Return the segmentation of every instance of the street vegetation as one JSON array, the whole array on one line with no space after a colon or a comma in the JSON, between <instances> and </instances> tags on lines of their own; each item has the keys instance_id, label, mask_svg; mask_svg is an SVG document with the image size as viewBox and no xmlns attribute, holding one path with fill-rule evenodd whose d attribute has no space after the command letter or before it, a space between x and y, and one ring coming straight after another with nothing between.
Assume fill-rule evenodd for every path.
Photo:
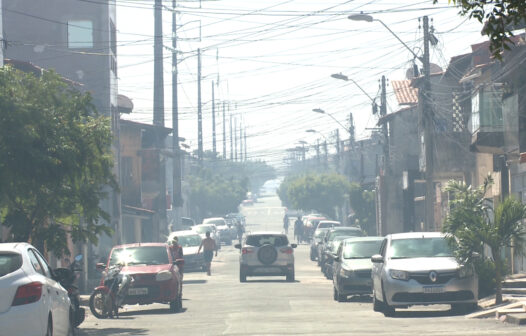
<instances>
[{"instance_id":1,"label":"street vegetation","mask_svg":"<svg viewBox=\"0 0 526 336\"><path fill-rule=\"evenodd\" d=\"M489 188L493 182L492 178L488 176L480 187L474 188L461 182L453 181L449 182L446 189L452 196L450 212L445 221L443 231L451 235L451 243L456 251L456 255L460 262L466 265L474 265L479 274L480 288L485 290L494 283L496 295L495 304L502 303L502 279L506 271L505 267L506 263L503 255L505 248L511 248L517 256L525 252L526 232L521 220L526 219L526 206L511 196L506 198L494 206L486 197ZM489 249L489 254L485 253Z\"/></svg>"},{"instance_id":2,"label":"street vegetation","mask_svg":"<svg viewBox=\"0 0 526 336\"><path fill-rule=\"evenodd\" d=\"M113 172L113 159L110 147L112 139L109 119L98 114L92 103L91 95L82 93L71 84L52 71L44 71L38 77L32 73L25 73L7 66L0 70L0 154L0 223L10 229L12 241L29 241L42 250L46 249L58 256L69 253L66 236L70 234L73 242L88 241L96 244L101 233L111 234L111 229L103 221L109 222L109 216L100 206L100 200L105 198L110 188L118 188Z\"/></svg>"}]
</instances>

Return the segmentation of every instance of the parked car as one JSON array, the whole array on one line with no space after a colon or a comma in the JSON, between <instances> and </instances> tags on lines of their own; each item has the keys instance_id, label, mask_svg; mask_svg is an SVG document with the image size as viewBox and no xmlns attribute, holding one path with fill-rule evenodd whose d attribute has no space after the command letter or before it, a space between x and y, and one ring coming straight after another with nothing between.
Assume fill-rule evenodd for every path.
<instances>
[{"instance_id":1,"label":"parked car","mask_svg":"<svg viewBox=\"0 0 526 336\"><path fill-rule=\"evenodd\" d=\"M67 291L55 280L54 275L44 257L31 245L27 243L0 243L0 286L1 290L0 301L0 334L7 335L41 336L46 335L69 335L73 333L70 301Z\"/></svg>"},{"instance_id":2,"label":"parked car","mask_svg":"<svg viewBox=\"0 0 526 336\"><path fill-rule=\"evenodd\" d=\"M202 239L200 235L193 231L177 231L170 233L167 243L170 243L174 237L178 237L178 244L182 247L183 251L184 259L184 271L199 270L205 270L205 263L204 258L202 253L197 253Z\"/></svg>"},{"instance_id":3,"label":"parked car","mask_svg":"<svg viewBox=\"0 0 526 336\"><path fill-rule=\"evenodd\" d=\"M111 267L118 264L122 264L121 273L130 275L133 279L123 304L138 304L142 305L156 303L166 303L170 305L170 310L174 312L180 311L182 306L182 292L183 288L182 277L176 264L178 262L173 259L167 244L163 243L136 243L116 246L112 248L106 266L106 271Z\"/></svg>"},{"instance_id":4,"label":"parked car","mask_svg":"<svg viewBox=\"0 0 526 336\"><path fill-rule=\"evenodd\" d=\"M292 282L295 280L294 260L294 249L298 246L295 244L290 244L286 235L282 233L268 232L261 232L259 233L251 233L246 235L243 244L237 244L234 246L240 250L240 282L245 282L248 276L274 276L285 275L287 281Z\"/></svg>"},{"instance_id":5,"label":"parked car","mask_svg":"<svg viewBox=\"0 0 526 336\"><path fill-rule=\"evenodd\" d=\"M210 230L210 237L215 240L218 251L221 247L220 240L217 228L214 224L198 224L200 225L196 225L191 229L200 235L203 240L206 236L206 232Z\"/></svg>"},{"instance_id":6,"label":"parked car","mask_svg":"<svg viewBox=\"0 0 526 336\"><path fill-rule=\"evenodd\" d=\"M348 296L353 295L369 294L372 293L371 271L372 267L371 257L379 253L381 244L384 238L382 237L358 237L354 238L347 238L343 240L337 252L332 266L333 272L333 298L339 302L346 301Z\"/></svg>"},{"instance_id":7,"label":"parked car","mask_svg":"<svg viewBox=\"0 0 526 336\"><path fill-rule=\"evenodd\" d=\"M319 221L316 227L316 229L327 228L337 227L341 226L341 222L337 221L326 220L323 220Z\"/></svg>"},{"instance_id":8,"label":"parked car","mask_svg":"<svg viewBox=\"0 0 526 336\"><path fill-rule=\"evenodd\" d=\"M191 218L187 217L181 217L181 223L182 227L186 229L191 229L195 224L196 226L195 220Z\"/></svg>"},{"instance_id":9,"label":"parked car","mask_svg":"<svg viewBox=\"0 0 526 336\"><path fill-rule=\"evenodd\" d=\"M303 229L303 233L305 240L309 241L313 236L314 232L317 227L318 223L323 220L326 220L326 218L320 215L316 214L312 215L307 215L303 221L304 226Z\"/></svg>"},{"instance_id":10,"label":"parked car","mask_svg":"<svg viewBox=\"0 0 526 336\"><path fill-rule=\"evenodd\" d=\"M360 228L356 227L333 227L326 232L320 244L318 259L318 265L323 269L324 265L327 255L328 250L332 248L331 243L336 237L359 237L364 235Z\"/></svg>"},{"instance_id":11,"label":"parked car","mask_svg":"<svg viewBox=\"0 0 526 336\"><path fill-rule=\"evenodd\" d=\"M320 245L323 238L324 233L328 231L330 229L328 228L318 228L315 232L311 241L310 248L310 259L313 261L317 260L318 258L319 251L318 250Z\"/></svg>"},{"instance_id":12,"label":"parked car","mask_svg":"<svg viewBox=\"0 0 526 336\"><path fill-rule=\"evenodd\" d=\"M454 310L470 311L477 307L478 293L478 279L473 267L461 265L454 256L446 238L442 233L434 232L413 232L387 235L382 243L379 254L372 257L373 305L373 310L382 312L387 316L393 316L396 308L414 305L450 304Z\"/></svg>"},{"instance_id":13,"label":"parked car","mask_svg":"<svg viewBox=\"0 0 526 336\"><path fill-rule=\"evenodd\" d=\"M232 230L231 226L228 225L226 219L221 217L216 217L212 218L207 218L203 219L203 224L213 224L215 225L217 229L217 233L219 237L219 243L223 242L227 245L231 245L232 244L232 240L235 239L235 231Z\"/></svg>"}]
</instances>

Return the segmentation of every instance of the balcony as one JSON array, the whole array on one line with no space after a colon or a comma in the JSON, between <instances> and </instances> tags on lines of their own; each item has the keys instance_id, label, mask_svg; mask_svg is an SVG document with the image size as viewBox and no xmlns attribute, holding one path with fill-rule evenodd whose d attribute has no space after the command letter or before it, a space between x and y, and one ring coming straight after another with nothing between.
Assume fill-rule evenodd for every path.
<instances>
[{"instance_id":1,"label":"balcony","mask_svg":"<svg viewBox=\"0 0 526 336\"><path fill-rule=\"evenodd\" d=\"M479 88L472 96L471 101L472 105L471 124L472 136L470 149L475 152L498 154L503 153L503 148L505 144L504 137L504 126L502 112L502 90L499 86L489 85Z\"/></svg>"}]
</instances>

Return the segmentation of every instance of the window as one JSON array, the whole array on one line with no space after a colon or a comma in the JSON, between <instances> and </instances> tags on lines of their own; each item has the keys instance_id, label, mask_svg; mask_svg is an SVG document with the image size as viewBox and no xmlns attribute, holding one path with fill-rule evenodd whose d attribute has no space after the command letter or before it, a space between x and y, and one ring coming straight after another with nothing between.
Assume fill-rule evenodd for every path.
<instances>
[{"instance_id":1,"label":"window","mask_svg":"<svg viewBox=\"0 0 526 336\"><path fill-rule=\"evenodd\" d=\"M286 236L282 235L251 235L253 236L248 236L246 240L246 244L251 246L260 247L266 244L268 244L272 245L276 247L283 246L287 246L288 244L288 240Z\"/></svg>"},{"instance_id":2,"label":"window","mask_svg":"<svg viewBox=\"0 0 526 336\"><path fill-rule=\"evenodd\" d=\"M36 272L41 273L39 274L45 275L43 269L38 260L36 256L33 251L34 250L29 250L28 253L29 258L32 265Z\"/></svg>"},{"instance_id":3,"label":"window","mask_svg":"<svg viewBox=\"0 0 526 336\"><path fill-rule=\"evenodd\" d=\"M121 248L113 250L110 259L110 266L114 265L118 263L123 263L126 265L162 265L169 264L168 254L167 250L165 246L143 246L139 247Z\"/></svg>"},{"instance_id":4,"label":"window","mask_svg":"<svg viewBox=\"0 0 526 336\"><path fill-rule=\"evenodd\" d=\"M44 275L48 277L49 278L51 278L51 271L48 264L47 263L40 253L38 251L34 251L37 258L41 265L44 272Z\"/></svg>"},{"instance_id":5,"label":"window","mask_svg":"<svg viewBox=\"0 0 526 336\"><path fill-rule=\"evenodd\" d=\"M16 253L2 252L0 255L0 277L2 277L15 271L19 269L22 265L22 256Z\"/></svg>"},{"instance_id":6,"label":"window","mask_svg":"<svg viewBox=\"0 0 526 336\"><path fill-rule=\"evenodd\" d=\"M93 48L93 25L92 21L86 20L79 20L77 21L68 21L67 27L68 31L68 47L73 49L76 48Z\"/></svg>"}]
</instances>

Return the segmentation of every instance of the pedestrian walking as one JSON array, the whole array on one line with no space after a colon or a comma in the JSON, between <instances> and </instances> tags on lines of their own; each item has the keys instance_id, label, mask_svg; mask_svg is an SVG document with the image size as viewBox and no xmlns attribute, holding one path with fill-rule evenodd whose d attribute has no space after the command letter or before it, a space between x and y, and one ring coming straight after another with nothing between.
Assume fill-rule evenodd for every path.
<instances>
[{"instance_id":1,"label":"pedestrian walking","mask_svg":"<svg viewBox=\"0 0 526 336\"><path fill-rule=\"evenodd\" d=\"M184 259L183 249L181 245L178 242L178 238L176 235L172 240L170 244L170 251L172 256L172 260L175 261L179 259ZM181 264L177 267L179 267L179 271L182 276L183 274L183 264Z\"/></svg>"},{"instance_id":2,"label":"pedestrian walking","mask_svg":"<svg viewBox=\"0 0 526 336\"><path fill-rule=\"evenodd\" d=\"M283 221L283 226L285 234L288 234L288 230L290 222L290 220L287 214L285 214Z\"/></svg>"},{"instance_id":3,"label":"pedestrian walking","mask_svg":"<svg viewBox=\"0 0 526 336\"><path fill-rule=\"evenodd\" d=\"M237 224L236 228L237 234L238 239L241 244L241 240L244 232L244 228L242 224Z\"/></svg>"},{"instance_id":4,"label":"pedestrian walking","mask_svg":"<svg viewBox=\"0 0 526 336\"><path fill-rule=\"evenodd\" d=\"M300 217L298 217L295 222L294 225L294 236L296 237L296 241L299 243L301 243L303 239L303 232L304 226L302 221Z\"/></svg>"},{"instance_id":5,"label":"pedestrian walking","mask_svg":"<svg viewBox=\"0 0 526 336\"><path fill-rule=\"evenodd\" d=\"M217 249L215 240L210 237L210 231L207 231L205 235L207 237L203 239L198 249L198 255L200 252L202 248L207 272L207 275L211 275L211 262L213 258L214 253Z\"/></svg>"}]
</instances>

